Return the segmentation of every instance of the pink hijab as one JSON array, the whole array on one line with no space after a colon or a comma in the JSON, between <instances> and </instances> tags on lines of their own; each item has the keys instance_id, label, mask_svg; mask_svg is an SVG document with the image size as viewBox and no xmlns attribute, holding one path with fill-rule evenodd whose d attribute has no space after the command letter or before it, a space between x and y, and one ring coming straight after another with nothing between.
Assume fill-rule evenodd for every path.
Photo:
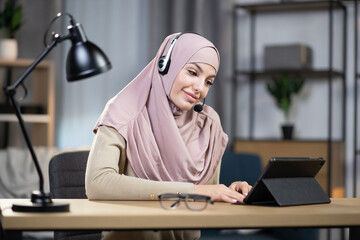
<instances>
[{"instance_id":1,"label":"pink hijab","mask_svg":"<svg viewBox=\"0 0 360 240\"><path fill-rule=\"evenodd\" d=\"M95 133L99 125L104 125L112 127L122 135L126 141L126 150L127 158L138 178L160 181L168 181L189 182L197 184L206 184L213 176L227 145L228 137L223 131L218 114L206 104L200 114L192 110L186 111L180 111L169 99L170 91L176 76L187 62L201 62L211 64L217 71L219 66L219 56L218 51L213 44L206 39L196 34L187 33L180 36L176 42L171 55L171 61L169 72L165 75L159 75L157 64L160 57L166 53L171 42L178 34L169 35L163 42L156 56L143 70L138 76L134 79L120 92L108 102L95 127Z\"/></svg>"}]
</instances>

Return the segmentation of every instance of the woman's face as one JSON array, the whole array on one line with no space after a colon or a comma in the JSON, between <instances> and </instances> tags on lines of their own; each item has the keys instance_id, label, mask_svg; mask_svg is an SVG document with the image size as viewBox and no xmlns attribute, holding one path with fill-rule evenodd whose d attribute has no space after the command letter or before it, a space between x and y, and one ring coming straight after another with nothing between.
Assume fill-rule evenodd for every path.
<instances>
[{"instance_id":1,"label":"woman's face","mask_svg":"<svg viewBox=\"0 0 360 240\"><path fill-rule=\"evenodd\" d=\"M170 92L170 98L173 103L181 110L186 111L191 109L198 103L207 96L208 92L210 88L213 84L216 74L215 69L211 65L204 63L187 63L178 74L173 84L172 88Z\"/></svg>"}]
</instances>

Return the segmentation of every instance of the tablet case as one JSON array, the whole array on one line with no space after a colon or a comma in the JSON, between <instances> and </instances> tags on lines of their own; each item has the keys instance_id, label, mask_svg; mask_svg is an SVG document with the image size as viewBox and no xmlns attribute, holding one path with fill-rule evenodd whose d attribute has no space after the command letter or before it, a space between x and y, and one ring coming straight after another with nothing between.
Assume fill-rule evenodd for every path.
<instances>
[{"instance_id":1,"label":"tablet case","mask_svg":"<svg viewBox=\"0 0 360 240\"><path fill-rule=\"evenodd\" d=\"M321 187L314 177L323 165L325 161L321 158L316 159L304 158L272 158L252 190L244 201L244 203L262 205L272 205L285 206L310 204L329 203L330 199ZM280 160L280 164L275 164L273 163ZM276 166L271 166L271 164Z\"/></svg>"}]
</instances>

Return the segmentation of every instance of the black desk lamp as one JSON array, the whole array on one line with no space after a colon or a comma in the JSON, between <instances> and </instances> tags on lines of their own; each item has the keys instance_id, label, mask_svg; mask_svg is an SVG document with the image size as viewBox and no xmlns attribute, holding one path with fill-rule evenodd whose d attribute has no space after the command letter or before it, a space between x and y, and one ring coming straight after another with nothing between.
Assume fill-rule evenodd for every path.
<instances>
[{"instance_id":1,"label":"black desk lamp","mask_svg":"<svg viewBox=\"0 0 360 240\"><path fill-rule=\"evenodd\" d=\"M33 147L25 127L24 121L21 115L19 105L15 99L16 90L19 85L22 85L25 79L44 58L57 44L67 39L71 40L72 44L71 48L68 53L66 65L67 81L74 81L79 80L105 72L111 68L111 63L103 52L95 45L87 40L83 29L79 23L75 23L74 17L67 13L59 13L51 22L44 36L45 49L38 57L25 71L14 84L8 87L4 90L6 95L9 97L13 106L28 148L29 149L39 177L39 191L33 191L31 197L31 202L27 202L18 204L13 204L12 209L13 211L22 212L64 212L69 211L69 204L65 203L53 202L49 193L44 192L44 181L42 172ZM54 22L59 18L65 15L70 16L70 24L68 27L69 34L63 37L55 33L52 34L52 41L48 46L46 42L47 33Z\"/></svg>"}]
</instances>

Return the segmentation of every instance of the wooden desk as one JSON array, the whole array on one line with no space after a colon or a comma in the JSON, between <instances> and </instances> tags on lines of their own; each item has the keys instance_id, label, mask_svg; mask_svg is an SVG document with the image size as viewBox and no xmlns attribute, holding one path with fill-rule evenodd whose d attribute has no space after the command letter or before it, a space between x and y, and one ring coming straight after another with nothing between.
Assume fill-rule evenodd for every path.
<instances>
[{"instance_id":1,"label":"wooden desk","mask_svg":"<svg viewBox=\"0 0 360 240\"><path fill-rule=\"evenodd\" d=\"M234 205L227 203L217 202L201 212L196 212L188 210L183 202L177 210L163 210L158 201L90 201L86 199L76 199L54 200L70 203L70 212L66 213L21 213L12 211L11 207L14 202L25 201L17 199L0 199L2 225L4 230L46 230L69 229L190 229L213 228L262 228L293 227L360 227L360 199L350 198L332 199L331 204L324 204L283 207L274 207L239 205Z\"/></svg>"}]
</instances>

